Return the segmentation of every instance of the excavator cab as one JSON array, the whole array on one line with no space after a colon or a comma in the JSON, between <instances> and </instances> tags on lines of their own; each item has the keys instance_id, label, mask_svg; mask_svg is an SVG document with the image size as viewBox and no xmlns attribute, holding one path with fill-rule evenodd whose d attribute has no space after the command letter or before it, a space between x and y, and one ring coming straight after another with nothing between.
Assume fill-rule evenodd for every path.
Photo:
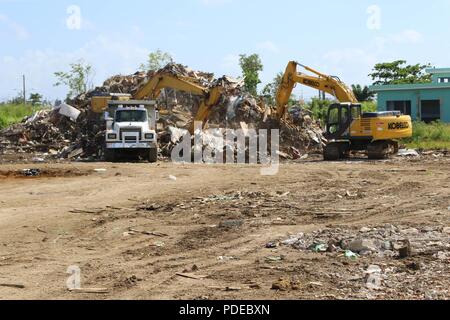
<instances>
[{"instance_id":1,"label":"excavator cab","mask_svg":"<svg viewBox=\"0 0 450 320\"><path fill-rule=\"evenodd\" d=\"M348 103L338 103L330 105L326 120L326 129L324 135L328 142L328 143L324 148L324 160L337 160L345 157L350 151L352 146L351 139L352 130L351 129L355 122L360 121L362 114L362 108L360 104Z\"/></svg>"},{"instance_id":2,"label":"excavator cab","mask_svg":"<svg viewBox=\"0 0 450 320\"><path fill-rule=\"evenodd\" d=\"M350 129L351 125L355 119L360 119L362 114L362 109L360 104L343 103L341 104L334 104L329 107L328 113L326 121L326 128L325 137L329 140L350 139Z\"/></svg>"}]
</instances>

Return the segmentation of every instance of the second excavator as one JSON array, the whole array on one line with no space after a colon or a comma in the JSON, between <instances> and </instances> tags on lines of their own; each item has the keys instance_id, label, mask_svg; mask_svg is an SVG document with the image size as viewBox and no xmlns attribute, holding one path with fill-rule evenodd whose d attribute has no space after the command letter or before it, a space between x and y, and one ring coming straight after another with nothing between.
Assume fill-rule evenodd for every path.
<instances>
[{"instance_id":1,"label":"second excavator","mask_svg":"<svg viewBox=\"0 0 450 320\"><path fill-rule=\"evenodd\" d=\"M197 96L201 97L200 105L192 122L189 129L190 133L194 135L195 125L197 123L201 123L203 128L205 127L212 109L219 104L226 89L223 82L230 82L232 78L224 77L217 80L212 86L208 87L203 85L193 78L170 73L163 70L153 76L143 85L142 85L134 96L134 98L139 100L144 99L157 100L163 89L168 88L190 93ZM240 84L236 81L236 85Z\"/></svg>"},{"instance_id":2,"label":"second excavator","mask_svg":"<svg viewBox=\"0 0 450 320\"><path fill-rule=\"evenodd\" d=\"M335 97L340 103L332 104L329 108L325 122L325 136L328 142L324 148L324 159L330 161L347 157L351 151L366 151L370 159L382 159L398 152L399 146L397 139L412 137L412 121L410 116L404 115L397 111L363 113L361 105L350 88L337 77L326 75L292 60L288 65L281 81L276 98L277 108L276 115L279 120L287 114L289 100L296 84L301 84L327 93ZM297 72L298 66L302 67L314 75Z\"/></svg>"}]
</instances>

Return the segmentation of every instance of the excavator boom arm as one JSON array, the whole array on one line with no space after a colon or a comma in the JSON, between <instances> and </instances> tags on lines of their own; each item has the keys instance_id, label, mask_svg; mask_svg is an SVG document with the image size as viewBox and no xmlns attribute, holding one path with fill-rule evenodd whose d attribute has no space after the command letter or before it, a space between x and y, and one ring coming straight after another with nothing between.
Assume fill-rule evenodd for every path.
<instances>
[{"instance_id":1,"label":"excavator boom arm","mask_svg":"<svg viewBox=\"0 0 450 320\"><path fill-rule=\"evenodd\" d=\"M290 61L287 67L278 90L276 99L277 103L277 114L280 119L286 114L290 97L294 88L297 83L325 92L336 97L341 102L359 103L358 101L350 88L349 88L342 82L338 79L321 73L309 67L296 63L298 62ZM306 75L297 71L298 64L306 70L315 74L317 76Z\"/></svg>"},{"instance_id":2,"label":"excavator boom arm","mask_svg":"<svg viewBox=\"0 0 450 320\"><path fill-rule=\"evenodd\" d=\"M193 134L195 129L195 123L201 123L203 128L207 121L212 108L218 104L224 90L224 89L221 85L210 88L206 88L196 83L195 79L175 75L168 73L157 73L142 86L141 87L134 96L134 99L141 100L148 98L155 100L158 98L161 93L162 89L168 88L191 93L194 95L201 96L202 98L199 109L194 119L190 128L190 133Z\"/></svg>"},{"instance_id":3,"label":"excavator boom arm","mask_svg":"<svg viewBox=\"0 0 450 320\"><path fill-rule=\"evenodd\" d=\"M140 100L149 97L152 99L157 99L160 94L162 89L167 88L172 88L181 91L185 92L189 92L195 95L203 95L207 93L207 89L193 82L193 80L176 76L169 74L155 74L146 84L142 86L134 96L135 99Z\"/></svg>"},{"instance_id":4,"label":"excavator boom arm","mask_svg":"<svg viewBox=\"0 0 450 320\"><path fill-rule=\"evenodd\" d=\"M220 101L223 91L223 86L212 87L208 94L208 96L203 99L201 103L198 111L191 125L189 130L191 134L194 134L196 129L195 125L198 123L202 123L202 129L204 128L209 117L211 111L213 107L217 105Z\"/></svg>"}]
</instances>

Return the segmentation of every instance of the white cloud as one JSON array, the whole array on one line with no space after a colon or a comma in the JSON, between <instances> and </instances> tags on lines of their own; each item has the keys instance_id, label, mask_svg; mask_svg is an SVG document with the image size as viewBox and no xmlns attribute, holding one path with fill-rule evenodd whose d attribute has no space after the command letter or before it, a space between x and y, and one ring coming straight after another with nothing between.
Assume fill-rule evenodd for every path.
<instances>
[{"instance_id":1,"label":"white cloud","mask_svg":"<svg viewBox=\"0 0 450 320\"><path fill-rule=\"evenodd\" d=\"M271 41L265 41L260 43L256 46L260 49L274 53L279 53L280 51L276 44Z\"/></svg>"},{"instance_id":2,"label":"white cloud","mask_svg":"<svg viewBox=\"0 0 450 320\"><path fill-rule=\"evenodd\" d=\"M7 16L2 14L0 14L0 26L3 25L10 31L14 32L15 35L17 39L21 40L25 40L29 38L29 33L24 26L23 26L12 20Z\"/></svg>"},{"instance_id":3,"label":"white cloud","mask_svg":"<svg viewBox=\"0 0 450 320\"><path fill-rule=\"evenodd\" d=\"M238 77L241 76L241 70L239 64L239 60L240 58L238 54L227 54L227 55L223 57L218 67L217 73L229 75L234 77Z\"/></svg>"},{"instance_id":4,"label":"white cloud","mask_svg":"<svg viewBox=\"0 0 450 320\"><path fill-rule=\"evenodd\" d=\"M323 57L324 64L323 69L319 69L319 71L330 74L339 76L345 83L350 79L356 83L368 83L368 75L373 67L378 61L378 57L375 50L359 48L346 48L344 49L333 50L324 54Z\"/></svg>"},{"instance_id":5,"label":"white cloud","mask_svg":"<svg viewBox=\"0 0 450 320\"><path fill-rule=\"evenodd\" d=\"M324 59L333 63L333 64L348 63L348 62L361 63L369 64L376 60L375 55L370 52L360 48L347 48L345 49L335 50L327 52L324 56Z\"/></svg>"},{"instance_id":6,"label":"white cloud","mask_svg":"<svg viewBox=\"0 0 450 320\"><path fill-rule=\"evenodd\" d=\"M88 19L84 18L82 20L81 26L81 30L88 31L94 31L96 30L96 26L94 22Z\"/></svg>"},{"instance_id":7,"label":"white cloud","mask_svg":"<svg viewBox=\"0 0 450 320\"><path fill-rule=\"evenodd\" d=\"M405 45L416 45L421 44L424 40L424 36L419 32L411 29L407 29L400 32L379 36L373 39L365 47L342 48L329 51L322 56L324 62L322 71L326 73L333 74L340 76L345 83L348 78L356 83L367 84L371 82L368 76L375 64L384 61L394 60L398 58L396 52L399 47L403 53Z\"/></svg>"},{"instance_id":8,"label":"white cloud","mask_svg":"<svg viewBox=\"0 0 450 320\"><path fill-rule=\"evenodd\" d=\"M239 64L239 59L240 59L239 55L233 54L228 54L222 59L222 63L221 66L225 68L235 66Z\"/></svg>"},{"instance_id":9,"label":"white cloud","mask_svg":"<svg viewBox=\"0 0 450 320\"><path fill-rule=\"evenodd\" d=\"M424 36L419 32L415 30L409 29L405 30L398 34L395 34L391 36L391 40L397 43L408 43L415 44L422 43L424 40Z\"/></svg>"},{"instance_id":10,"label":"white cloud","mask_svg":"<svg viewBox=\"0 0 450 320\"><path fill-rule=\"evenodd\" d=\"M376 37L374 41L378 51L384 51L386 47L394 45L413 45L420 44L424 42L424 36L419 32L415 30L411 29L407 29L397 33L395 33L384 36L380 36Z\"/></svg>"},{"instance_id":11,"label":"white cloud","mask_svg":"<svg viewBox=\"0 0 450 320\"><path fill-rule=\"evenodd\" d=\"M67 70L70 63L82 59L91 64L95 70L94 85L99 85L108 77L115 74L127 74L134 73L140 64L146 60L150 50L137 45L125 37L101 35L72 52L64 51L58 51L50 49L40 50L31 50L18 57L14 57L6 56L0 57L0 70L2 70L2 77L0 77L0 98L9 98L15 95L21 86L20 79L22 74L26 74L29 91L36 91L50 98L64 97L66 92L65 88L56 88L52 86L55 83L54 72L57 71Z\"/></svg>"}]
</instances>

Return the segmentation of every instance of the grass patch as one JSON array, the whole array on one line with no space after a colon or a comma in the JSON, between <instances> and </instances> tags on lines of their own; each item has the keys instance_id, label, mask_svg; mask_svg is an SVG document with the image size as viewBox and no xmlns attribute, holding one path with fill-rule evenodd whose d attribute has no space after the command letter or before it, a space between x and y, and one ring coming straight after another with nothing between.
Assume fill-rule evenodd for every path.
<instances>
[{"instance_id":1,"label":"grass patch","mask_svg":"<svg viewBox=\"0 0 450 320\"><path fill-rule=\"evenodd\" d=\"M422 122L415 122L413 126L413 137L405 140L408 148L421 149L445 149L450 150L450 124L445 124L441 122L437 122L430 124L426 124Z\"/></svg>"},{"instance_id":2,"label":"grass patch","mask_svg":"<svg viewBox=\"0 0 450 320\"><path fill-rule=\"evenodd\" d=\"M5 128L13 124L21 122L24 118L31 115L42 108L41 106L37 106L18 104L0 104L0 129Z\"/></svg>"}]
</instances>

